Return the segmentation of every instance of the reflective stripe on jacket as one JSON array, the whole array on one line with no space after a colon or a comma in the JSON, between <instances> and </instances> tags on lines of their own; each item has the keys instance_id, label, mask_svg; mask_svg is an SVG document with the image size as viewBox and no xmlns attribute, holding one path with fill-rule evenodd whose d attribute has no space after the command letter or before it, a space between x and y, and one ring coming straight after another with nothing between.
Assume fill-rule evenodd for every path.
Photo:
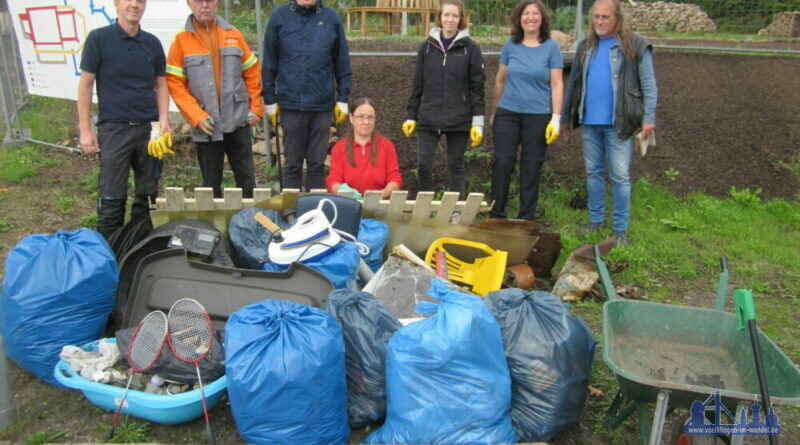
<instances>
[{"instance_id":1,"label":"reflective stripe on jacket","mask_svg":"<svg viewBox=\"0 0 800 445\"><path fill-rule=\"evenodd\" d=\"M217 95L214 79L213 66L209 50L195 33L191 14L187 19L184 31L179 32L171 45L167 59L166 76L170 94L183 115L193 127L193 141L208 141L208 136L196 128L199 122L207 116L211 116L214 121L213 141L223 141L223 133L228 133L247 124L248 110L262 118L260 65L255 54L251 52L240 31L232 26L220 16L216 16L216 24L221 64L221 100Z\"/></svg>"}]
</instances>

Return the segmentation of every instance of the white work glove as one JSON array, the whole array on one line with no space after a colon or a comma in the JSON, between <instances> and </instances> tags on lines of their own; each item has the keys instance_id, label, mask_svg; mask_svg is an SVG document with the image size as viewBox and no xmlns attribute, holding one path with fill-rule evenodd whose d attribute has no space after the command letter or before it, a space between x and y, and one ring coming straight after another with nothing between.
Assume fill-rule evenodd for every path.
<instances>
[{"instance_id":1,"label":"white work glove","mask_svg":"<svg viewBox=\"0 0 800 445\"><path fill-rule=\"evenodd\" d=\"M551 120L547 125L545 135L546 143L549 144L553 143L560 135L560 124L561 114L553 114Z\"/></svg>"},{"instance_id":2,"label":"white work glove","mask_svg":"<svg viewBox=\"0 0 800 445\"><path fill-rule=\"evenodd\" d=\"M336 124L340 124L344 122L346 118L349 113L349 108L347 103L343 102L337 102L334 108L334 120Z\"/></svg>"}]
</instances>

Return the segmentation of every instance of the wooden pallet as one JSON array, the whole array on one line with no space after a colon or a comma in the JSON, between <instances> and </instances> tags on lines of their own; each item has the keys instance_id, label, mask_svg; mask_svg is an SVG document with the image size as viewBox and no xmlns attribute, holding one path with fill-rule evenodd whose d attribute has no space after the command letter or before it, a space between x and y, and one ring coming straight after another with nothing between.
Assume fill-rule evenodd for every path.
<instances>
[{"instance_id":1,"label":"wooden pallet","mask_svg":"<svg viewBox=\"0 0 800 445\"><path fill-rule=\"evenodd\" d=\"M389 200L382 200L379 191L368 191L362 201L363 209L380 210L390 213L408 213L414 216L427 218L432 217L437 221L448 222L452 221L464 225L472 224L479 212L486 211L491 207L485 202L483 193L470 193L465 201L458 201L459 194L455 192L445 192L440 200L434 200L434 192L419 192L414 200L408 200L408 191L394 191ZM186 197L182 188L166 187L165 196L156 199L156 210L180 211L215 210L236 210L254 206L255 204L273 197L273 189L263 188L254 188L254 198L243 198L241 188L224 188L223 198L213 198L213 188L200 187L194 189L194 197ZM285 189L282 195L301 195L300 191L295 189ZM338 195L352 197L354 191L343 191ZM311 193L327 193L325 189L311 191ZM458 215L454 218L456 211Z\"/></svg>"}]
</instances>

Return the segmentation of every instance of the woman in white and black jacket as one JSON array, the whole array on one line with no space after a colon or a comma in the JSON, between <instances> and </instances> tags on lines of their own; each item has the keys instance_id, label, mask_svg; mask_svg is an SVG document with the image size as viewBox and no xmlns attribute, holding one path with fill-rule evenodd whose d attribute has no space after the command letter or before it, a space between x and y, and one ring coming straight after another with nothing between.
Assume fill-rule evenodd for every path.
<instances>
[{"instance_id":1,"label":"woman in white and black jacket","mask_svg":"<svg viewBox=\"0 0 800 445\"><path fill-rule=\"evenodd\" d=\"M473 148L479 146L483 137L484 115L484 87L485 79L483 58L479 46L470 39L464 5L461 0L443 0L439 14L427 40L421 45L417 56L414 83L407 110L407 119L402 126L403 133L409 138L416 130L418 145L418 186L420 191L433 191L433 169L436 147L442 134L446 135L447 143L449 181L447 189L464 194L465 180L464 154L468 141Z\"/></svg>"}]
</instances>

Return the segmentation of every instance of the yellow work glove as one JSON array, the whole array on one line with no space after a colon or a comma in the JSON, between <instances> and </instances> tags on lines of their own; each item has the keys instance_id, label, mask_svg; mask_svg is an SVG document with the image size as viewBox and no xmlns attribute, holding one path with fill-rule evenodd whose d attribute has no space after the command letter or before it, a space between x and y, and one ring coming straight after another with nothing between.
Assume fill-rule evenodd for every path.
<instances>
[{"instance_id":1,"label":"yellow work glove","mask_svg":"<svg viewBox=\"0 0 800 445\"><path fill-rule=\"evenodd\" d=\"M165 154L174 154L174 150L171 150L172 142L171 134L168 132L161 133L160 123L154 121L151 125L151 139L148 144L148 153L149 155L158 159L162 159Z\"/></svg>"},{"instance_id":2,"label":"yellow work glove","mask_svg":"<svg viewBox=\"0 0 800 445\"><path fill-rule=\"evenodd\" d=\"M266 112L267 118L272 128L277 128L277 122L278 116L280 112L280 109L277 103L275 103L266 105Z\"/></svg>"},{"instance_id":3,"label":"yellow work glove","mask_svg":"<svg viewBox=\"0 0 800 445\"><path fill-rule=\"evenodd\" d=\"M473 125L470 130L470 146L473 148L480 146L482 142L483 138L483 126Z\"/></svg>"},{"instance_id":4,"label":"yellow work glove","mask_svg":"<svg viewBox=\"0 0 800 445\"><path fill-rule=\"evenodd\" d=\"M551 120L548 124L546 128L545 135L546 143L549 144L553 143L560 135L560 121L561 115L553 114Z\"/></svg>"},{"instance_id":5,"label":"yellow work glove","mask_svg":"<svg viewBox=\"0 0 800 445\"><path fill-rule=\"evenodd\" d=\"M335 124L340 124L344 122L347 117L349 112L349 108L347 103L343 102L337 102L335 106L333 111L334 115L334 120Z\"/></svg>"},{"instance_id":6,"label":"yellow work glove","mask_svg":"<svg viewBox=\"0 0 800 445\"><path fill-rule=\"evenodd\" d=\"M406 120L402 125L402 130L406 137L412 137L410 136L414 133L416 126L416 121L412 120Z\"/></svg>"}]
</instances>

